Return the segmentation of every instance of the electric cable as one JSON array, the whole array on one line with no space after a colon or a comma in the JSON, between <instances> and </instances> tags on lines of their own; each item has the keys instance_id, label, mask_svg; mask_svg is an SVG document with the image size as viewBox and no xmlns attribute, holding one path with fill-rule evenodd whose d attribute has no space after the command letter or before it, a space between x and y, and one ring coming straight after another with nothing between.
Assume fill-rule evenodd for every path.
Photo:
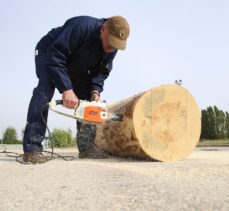
<instances>
[{"instance_id":1,"label":"electric cable","mask_svg":"<svg viewBox=\"0 0 229 211\"><path fill-rule=\"evenodd\" d=\"M47 122L44 117L42 112L45 110L43 109L48 109L48 104L47 104L41 109L43 110L40 113L42 120L45 125L48 132L48 139L50 139L51 145L51 151L44 150L43 152L50 154L51 154L50 159L50 160L58 158L62 159L66 161L71 161L76 159L76 157L74 156L64 156L57 153L54 153L54 142L52 136L52 135L48 126ZM21 161L20 158L24 155L22 154L16 153L14 152L6 151L6 146L4 144L0 144L1 147L3 147L5 148L1 151L0 152L1 154L5 154L6 153L8 157L15 157L16 161L22 164L30 164L27 162ZM14 155L9 155L12 154Z\"/></svg>"}]
</instances>

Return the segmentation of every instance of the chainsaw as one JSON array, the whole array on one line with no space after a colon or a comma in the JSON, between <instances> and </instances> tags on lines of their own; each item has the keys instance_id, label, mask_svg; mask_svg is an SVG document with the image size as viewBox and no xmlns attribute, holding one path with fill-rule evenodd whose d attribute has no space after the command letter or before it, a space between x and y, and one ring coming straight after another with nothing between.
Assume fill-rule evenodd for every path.
<instances>
[{"instance_id":1,"label":"chainsaw","mask_svg":"<svg viewBox=\"0 0 229 211\"><path fill-rule=\"evenodd\" d=\"M76 110L75 108L73 114L68 114L60 111L55 108L59 105L63 105L63 100L55 100L57 101L52 101L48 103L49 107L49 109L57 113L74 119L79 121L79 122L95 124L102 124L107 122L108 121L122 121L123 117L122 115L113 113L108 111L107 107L105 102L97 101L99 102L94 101L90 102L85 100L79 100L79 104Z\"/></svg>"}]
</instances>

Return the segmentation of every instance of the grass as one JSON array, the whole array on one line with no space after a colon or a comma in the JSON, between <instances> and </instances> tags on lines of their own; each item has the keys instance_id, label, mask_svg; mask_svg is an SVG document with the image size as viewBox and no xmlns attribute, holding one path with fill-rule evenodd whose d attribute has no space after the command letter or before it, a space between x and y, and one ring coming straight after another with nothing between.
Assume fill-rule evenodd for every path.
<instances>
[{"instance_id":1,"label":"grass","mask_svg":"<svg viewBox=\"0 0 229 211\"><path fill-rule=\"evenodd\" d=\"M225 140L200 140L197 146L201 147L202 146L228 146L229 148L229 139Z\"/></svg>"}]
</instances>

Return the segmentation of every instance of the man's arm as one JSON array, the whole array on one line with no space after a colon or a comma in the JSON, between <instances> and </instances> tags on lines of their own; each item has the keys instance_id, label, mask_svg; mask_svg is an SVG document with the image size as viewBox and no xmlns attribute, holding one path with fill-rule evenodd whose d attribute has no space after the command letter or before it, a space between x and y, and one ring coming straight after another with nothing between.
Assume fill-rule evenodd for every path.
<instances>
[{"instance_id":1,"label":"man's arm","mask_svg":"<svg viewBox=\"0 0 229 211\"><path fill-rule=\"evenodd\" d=\"M91 100L96 100L97 102L100 98L100 94L103 90L104 82L106 80L110 73L113 67L113 60L117 53L117 50L109 54L106 59L102 62L98 68L98 70L96 74L92 77L91 84Z\"/></svg>"},{"instance_id":2,"label":"man's arm","mask_svg":"<svg viewBox=\"0 0 229 211\"><path fill-rule=\"evenodd\" d=\"M59 92L63 94L62 97L65 107L72 108L77 108L78 104L78 99L73 90L72 84L68 74L66 65L69 57L76 48L79 47L82 42L86 39L87 35L84 29L79 22L69 22L71 23L65 22L68 23L63 26L63 30L57 39L47 50L47 55L48 57L47 62L47 66L52 80Z\"/></svg>"},{"instance_id":3,"label":"man's arm","mask_svg":"<svg viewBox=\"0 0 229 211\"><path fill-rule=\"evenodd\" d=\"M72 85L69 76L68 76L66 64L68 59L71 54L82 42L85 36L85 33L83 29L80 24L81 23L76 22L76 23L72 22L67 24L63 26L63 30L62 32L57 39L47 50L48 57L47 60L47 66L50 73L52 79L56 87L59 91L61 93L65 92L64 91L72 89Z\"/></svg>"}]
</instances>

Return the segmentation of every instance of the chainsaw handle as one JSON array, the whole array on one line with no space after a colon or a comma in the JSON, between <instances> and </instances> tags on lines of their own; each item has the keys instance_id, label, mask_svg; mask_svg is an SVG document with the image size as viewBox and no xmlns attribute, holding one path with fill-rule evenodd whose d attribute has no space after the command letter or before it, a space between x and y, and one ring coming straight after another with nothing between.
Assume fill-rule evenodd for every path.
<instances>
[{"instance_id":1,"label":"chainsaw handle","mask_svg":"<svg viewBox=\"0 0 229 211\"><path fill-rule=\"evenodd\" d=\"M56 105L63 105L63 100L55 100Z\"/></svg>"},{"instance_id":2,"label":"chainsaw handle","mask_svg":"<svg viewBox=\"0 0 229 211\"><path fill-rule=\"evenodd\" d=\"M63 105L63 100L55 100L56 105ZM78 105L79 107L80 102L79 100Z\"/></svg>"}]
</instances>

